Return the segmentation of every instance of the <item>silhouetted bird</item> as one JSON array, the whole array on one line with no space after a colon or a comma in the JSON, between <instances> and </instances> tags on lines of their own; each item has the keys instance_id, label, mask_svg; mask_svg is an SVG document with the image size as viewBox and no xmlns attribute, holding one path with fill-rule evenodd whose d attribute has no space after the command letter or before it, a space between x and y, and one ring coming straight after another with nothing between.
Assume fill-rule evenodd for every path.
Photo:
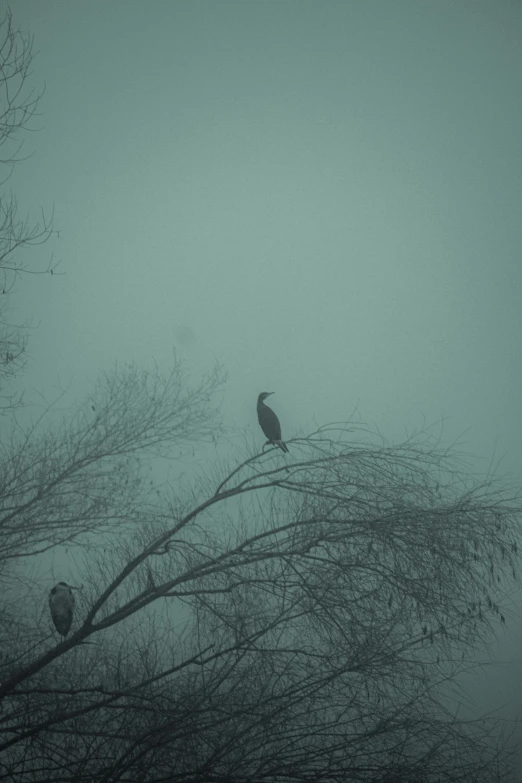
<instances>
[{"instance_id":1,"label":"silhouetted bird","mask_svg":"<svg viewBox=\"0 0 522 783\"><path fill-rule=\"evenodd\" d=\"M257 406L257 410L258 420L262 430L267 438L269 443L276 445L285 452L289 452L287 446L281 439L281 428L279 420L277 416L271 408L264 404L264 400L273 393L264 392L258 395Z\"/></svg>"},{"instance_id":2,"label":"silhouetted bird","mask_svg":"<svg viewBox=\"0 0 522 783\"><path fill-rule=\"evenodd\" d=\"M73 617L74 605L74 598L71 587L66 582L60 582L51 589L49 597L49 605L53 622L58 632L64 637L66 637L71 627Z\"/></svg>"}]
</instances>

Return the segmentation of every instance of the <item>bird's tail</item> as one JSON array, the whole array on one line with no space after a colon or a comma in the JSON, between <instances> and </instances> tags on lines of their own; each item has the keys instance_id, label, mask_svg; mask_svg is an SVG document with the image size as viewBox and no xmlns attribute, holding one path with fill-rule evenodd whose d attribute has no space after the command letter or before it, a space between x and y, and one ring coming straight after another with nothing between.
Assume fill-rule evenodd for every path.
<instances>
[{"instance_id":1,"label":"bird's tail","mask_svg":"<svg viewBox=\"0 0 522 783\"><path fill-rule=\"evenodd\" d=\"M288 448L284 442L282 441L277 441L277 444L280 449L284 452L287 453L289 452Z\"/></svg>"}]
</instances>

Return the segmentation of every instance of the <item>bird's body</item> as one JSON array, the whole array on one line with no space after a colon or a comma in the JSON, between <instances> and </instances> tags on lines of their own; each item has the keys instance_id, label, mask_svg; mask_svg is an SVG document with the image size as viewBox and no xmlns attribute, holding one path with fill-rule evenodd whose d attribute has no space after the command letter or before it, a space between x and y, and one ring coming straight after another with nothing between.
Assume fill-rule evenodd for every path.
<instances>
[{"instance_id":1,"label":"bird's body","mask_svg":"<svg viewBox=\"0 0 522 783\"><path fill-rule=\"evenodd\" d=\"M287 446L281 439L281 428L279 420L277 416L272 409L265 404L264 400L273 393L264 392L258 395L257 406L257 413L260 426L269 443L276 445L284 452L288 452Z\"/></svg>"},{"instance_id":2,"label":"bird's body","mask_svg":"<svg viewBox=\"0 0 522 783\"><path fill-rule=\"evenodd\" d=\"M74 598L71 587L66 582L60 582L50 590L49 603L52 619L57 631L64 637L66 637L71 627L74 609Z\"/></svg>"}]
</instances>

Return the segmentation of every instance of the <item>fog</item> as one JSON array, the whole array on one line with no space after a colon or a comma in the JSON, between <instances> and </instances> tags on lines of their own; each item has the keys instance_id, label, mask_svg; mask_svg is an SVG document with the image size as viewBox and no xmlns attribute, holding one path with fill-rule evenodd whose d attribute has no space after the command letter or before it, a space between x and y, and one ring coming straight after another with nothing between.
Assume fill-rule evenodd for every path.
<instances>
[{"instance_id":1,"label":"fog","mask_svg":"<svg viewBox=\"0 0 522 783\"><path fill-rule=\"evenodd\" d=\"M416 0L236 2L101 2L16 0L12 7L15 23L34 36L37 53L31 84L45 87L33 133L23 150L34 154L14 171L11 184L23 212L53 211L58 237L33 252L44 260L53 253L59 274L21 279L12 310L18 320L33 319L23 381L28 400L54 399L64 387L71 400L89 393L100 370L124 362L170 364L174 349L196 377L219 361L230 375L221 406L231 440L262 443L255 412L256 395L266 388L288 439L353 414L394 443L427 426L438 428L445 442L456 441L478 471L494 470L516 484L521 477L522 329L522 145L522 4L514 0L442 0L431 4ZM522 711L522 630L516 597L507 624L491 654L497 665L471 682L472 711L494 710L510 721Z\"/></svg>"}]
</instances>

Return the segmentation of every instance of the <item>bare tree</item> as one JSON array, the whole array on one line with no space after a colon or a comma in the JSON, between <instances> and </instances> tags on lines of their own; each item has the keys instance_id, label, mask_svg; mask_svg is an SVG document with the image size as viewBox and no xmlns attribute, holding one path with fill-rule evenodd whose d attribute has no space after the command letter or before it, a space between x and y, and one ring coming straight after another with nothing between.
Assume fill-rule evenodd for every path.
<instances>
[{"instance_id":1,"label":"bare tree","mask_svg":"<svg viewBox=\"0 0 522 783\"><path fill-rule=\"evenodd\" d=\"M325 428L290 445L290 458L270 452L252 455L214 480L208 477L184 496L181 488L165 493L152 510L134 497L124 520L108 510L105 530L115 521L120 532L104 537L104 549L89 548L85 553L84 598L70 638L51 645L36 624L31 628L35 646L26 653L16 647L0 692L3 702L0 747L4 778L16 774L16 780L240 781L251 780L377 781L504 780L506 774L489 725L464 723L449 707L456 674L468 665L467 652L488 639L502 621L501 598L517 564L519 502L496 484L491 478L474 485L456 458L428 439L413 439L398 447L356 438L354 429ZM104 443L127 444L117 429L96 427ZM69 430L66 454L88 440L84 431ZM113 458L126 460L128 446L113 445ZM118 383L110 387L116 399L128 387ZM85 506L85 527L91 518L90 505ZM94 469L88 465L85 493ZM65 471L57 470L54 487ZM155 431L148 423L141 433Z\"/></svg>"},{"instance_id":2,"label":"bare tree","mask_svg":"<svg viewBox=\"0 0 522 783\"><path fill-rule=\"evenodd\" d=\"M32 122L36 114L40 95L27 86L33 59L33 43L31 38L13 26L12 14L8 8L0 25L0 149L2 153L0 165L4 172L0 176L0 185L3 189L0 198L0 413L15 406L21 399L8 390L9 383L23 368L27 336L25 325L12 323L7 316L10 296L20 275L49 273L54 274L55 268L52 261L42 270L29 265L20 253L30 247L44 242L52 235L52 215L46 216L42 210L41 220L31 223L27 218L20 218L17 199L6 187L13 167L24 159L21 155L23 144L22 132L33 130Z\"/></svg>"}]
</instances>

